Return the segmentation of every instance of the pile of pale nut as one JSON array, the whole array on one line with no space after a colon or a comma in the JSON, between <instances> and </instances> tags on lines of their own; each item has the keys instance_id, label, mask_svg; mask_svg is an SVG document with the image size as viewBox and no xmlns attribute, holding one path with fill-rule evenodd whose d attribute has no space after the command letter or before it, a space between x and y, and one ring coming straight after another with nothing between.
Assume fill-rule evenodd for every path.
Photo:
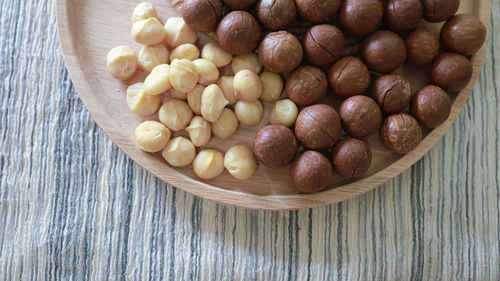
<instances>
[{"instance_id":1,"label":"pile of pale nut","mask_svg":"<svg viewBox=\"0 0 500 281\"><path fill-rule=\"evenodd\" d=\"M137 43L144 45L138 55L129 46L119 46L112 49L107 56L107 67L113 77L120 80L127 80L133 77L139 67L149 72L144 82L131 85L127 88L126 99L129 109L136 114L154 119L153 114L158 114L159 121L145 121L136 128L135 135L138 146L144 151L153 153L160 152L168 164L175 167L184 167L192 164L194 173L201 179L212 179L223 173L224 168L237 179L248 179L255 173L257 165L252 149L244 145L235 145L224 154L214 149L202 149L197 153L196 147L206 146L213 136L222 139L228 139L236 133L240 125L255 126L262 120L264 112L263 102L275 103L270 115L270 123L289 127L294 124L298 114L298 109L295 103L288 99L279 100L285 83L279 74L267 71L262 72L263 68L256 54L234 56L222 49L213 36L208 35L204 42L198 41L198 36L184 21L182 17L170 17L163 26L158 19L155 7L150 3L139 3L133 12L131 35ZM188 134L189 138L173 135L183 130Z\"/></svg>"}]
</instances>

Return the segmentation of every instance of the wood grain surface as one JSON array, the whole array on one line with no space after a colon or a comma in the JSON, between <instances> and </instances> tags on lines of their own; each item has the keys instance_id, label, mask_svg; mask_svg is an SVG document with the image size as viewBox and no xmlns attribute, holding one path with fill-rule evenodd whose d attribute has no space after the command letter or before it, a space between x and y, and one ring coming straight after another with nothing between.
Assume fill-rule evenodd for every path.
<instances>
[{"instance_id":1,"label":"wood grain surface","mask_svg":"<svg viewBox=\"0 0 500 281\"><path fill-rule=\"evenodd\" d=\"M226 172L221 176L213 180L205 181L196 178L190 167L179 169L170 168L160 156L142 152L138 148L133 137L133 132L136 126L145 119L131 113L125 103L125 91L127 86L138 81L142 81L147 73L140 73L130 81L122 83L113 79L107 72L105 65L105 56L110 49L117 45L126 44L138 50L140 46L134 43L130 36L130 14L137 2L133 0L107 1L75 1L57 0L58 26L61 44L66 63L73 82L82 100L96 121L116 144L138 163L164 180L198 196L226 204L256 209L294 209L310 207L337 202L360 195L380 185L408 168L429 151L432 147L443 135L459 114L471 92L479 74L486 50L486 44L472 59L474 70L471 82L454 100L450 117L444 124L428 133L418 147L410 153L402 157L385 149L376 135L367 139L374 157L372 165L365 178L355 181L347 181L335 175L328 189L317 194L301 194L291 185L288 174L288 168L278 169L270 169L260 165L256 174L251 180L243 181L235 179ZM267 113L257 127L241 126L236 135L229 140L221 140L214 138L206 147L215 148L224 152L233 144L240 143L251 145L256 131L268 123ZM461 1L460 12L469 12L481 18L482 22L489 22L491 1ZM417 89L428 83L428 68L420 68L404 67L398 71L410 78L413 89ZM160 20L164 22L170 16L179 15L168 1L152 1L157 8ZM329 95L323 102L338 105L339 102ZM427 23L427 27L439 31L439 25ZM267 104L268 109L273 105Z\"/></svg>"}]
</instances>

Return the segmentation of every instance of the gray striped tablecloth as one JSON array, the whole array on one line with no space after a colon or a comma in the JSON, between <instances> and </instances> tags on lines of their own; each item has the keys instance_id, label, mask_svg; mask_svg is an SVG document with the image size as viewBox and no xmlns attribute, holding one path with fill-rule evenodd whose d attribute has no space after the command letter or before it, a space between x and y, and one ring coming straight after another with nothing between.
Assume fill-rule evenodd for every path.
<instances>
[{"instance_id":1,"label":"gray striped tablecloth","mask_svg":"<svg viewBox=\"0 0 500 281\"><path fill-rule=\"evenodd\" d=\"M500 280L500 141L498 135L500 131L500 2L494 0L491 31L495 37L490 41L487 58L474 92L457 121L433 150L412 168L382 187L361 197L338 204L309 210L285 212L260 212L223 206L194 197L159 180L134 163L115 146L94 123L76 94L64 65L56 34L55 5L54 0L1 0L0 7L0 280L326 280Z\"/></svg>"}]
</instances>

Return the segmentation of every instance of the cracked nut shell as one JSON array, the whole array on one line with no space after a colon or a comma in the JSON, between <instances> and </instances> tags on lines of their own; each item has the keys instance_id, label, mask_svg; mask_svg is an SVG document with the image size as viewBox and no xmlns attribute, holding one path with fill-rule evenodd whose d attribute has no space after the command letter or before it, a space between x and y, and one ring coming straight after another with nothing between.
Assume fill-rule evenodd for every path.
<instances>
[{"instance_id":1,"label":"cracked nut shell","mask_svg":"<svg viewBox=\"0 0 500 281\"><path fill-rule=\"evenodd\" d=\"M377 29L381 22L383 17L383 6L381 0L345 0L343 3L339 13L339 21L342 27L353 36L365 36L371 33Z\"/></svg>"},{"instance_id":2,"label":"cracked nut shell","mask_svg":"<svg viewBox=\"0 0 500 281\"><path fill-rule=\"evenodd\" d=\"M379 77L374 83L372 89L372 97L376 100L378 104L384 112L392 113L401 112L408 106L411 101L412 97L412 92L409 81L405 78L400 75L396 74L389 74Z\"/></svg>"},{"instance_id":3,"label":"cracked nut shell","mask_svg":"<svg viewBox=\"0 0 500 281\"><path fill-rule=\"evenodd\" d=\"M297 141L292 131L287 127L280 125L268 125L259 130L255 136L254 141L254 153L257 159L266 166L272 168L281 168L287 166L292 160L295 155L297 148Z\"/></svg>"},{"instance_id":4,"label":"cracked nut shell","mask_svg":"<svg viewBox=\"0 0 500 281\"><path fill-rule=\"evenodd\" d=\"M416 28L419 22L423 16L423 8L422 4L420 0L389 0L385 8L384 17L384 23L387 28L397 32L404 32L412 30Z\"/></svg>"},{"instance_id":5,"label":"cracked nut shell","mask_svg":"<svg viewBox=\"0 0 500 281\"><path fill-rule=\"evenodd\" d=\"M422 131L419 124L415 118L408 114L403 113L391 115L384 120L380 129L379 135L381 141L387 149L388 149L399 154L407 154L416 148L422 139Z\"/></svg>"},{"instance_id":6,"label":"cracked nut shell","mask_svg":"<svg viewBox=\"0 0 500 281\"><path fill-rule=\"evenodd\" d=\"M460 0L422 0L422 4L424 9L424 16L423 14L424 19L430 22L440 22L445 21L449 19L454 16L458 9L460 4Z\"/></svg>"},{"instance_id":7,"label":"cracked nut shell","mask_svg":"<svg viewBox=\"0 0 500 281\"><path fill-rule=\"evenodd\" d=\"M252 15L244 11L233 11L228 14L221 20L217 29L217 36L220 46L226 51L235 55L247 54L253 52L257 47L261 38L261 30L258 22Z\"/></svg>"},{"instance_id":8,"label":"cracked nut shell","mask_svg":"<svg viewBox=\"0 0 500 281\"><path fill-rule=\"evenodd\" d=\"M338 60L344 48L344 37L341 30L332 25L326 24L316 25L308 30L303 40L304 55L307 61L313 65L322 66L329 65Z\"/></svg>"},{"instance_id":9,"label":"cracked nut shell","mask_svg":"<svg viewBox=\"0 0 500 281\"><path fill-rule=\"evenodd\" d=\"M329 84L335 95L345 98L363 93L369 86L370 82L370 74L368 68L361 60L356 57L344 57L335 63L330 69L328 76Z\"/></svg>"},{"instance_id":10,"label":"cracked nut shell","mask_svg":"<svg viewBox=\"0 0 500 281\"><path fill-rule=\"evenodd\" d=\"M362 48L362 56L369 68L377 72L392 72L404 64L407 58L407 53L404 41L396 33L386 30L380 30L369 36L364 42Z\"/></svg>"},{"instance_id":11,"label":"cracked nut shell","mask_svg":"<svg viewBox=\"0 0 500 281\"><path fill-rule=\"evenodd\" d=\"M444 53L439 55L432 66L430 75L432 83L442 88L450 94L455 94L461 91L469 82L472 76L473 69L472 64L468 58L460 54L452 53Z\"/></svg>"},{"instance_id":12,"label":"cracked nut shell","mask_svg":"<svg viewBox=\"0 0 500 281\"><path fill-rule=\"evenodd\" d=\"M440 35L445 48L454 52L460 53L466 56L470 56L477 52L485 42L487 30L483 23L475 16L468 14L461 14L453 17L442 27Z\"/></svg>"},{"instance_id":13,"label":"cracked nut shell","mask_svg":"<svg viewBox=\"0 0 500 281\"><path fill-rule=\"evenodd\" d=\"M289 171L291 180L294 187L303 192L308 193L313 193L321 191L327 187L333 175L333 170L330 161L322 154L316 151L306 151L297 158L292 164Z\"/></svg>"},{"instance_id":14,"label":"cracked nut shell","mask_svg":"<svg viewBox=\"0 0 500 281\"><path fill-rule=\"evenodd\" d=\"M220 0L184 0L184 1L181 7L180 12L184 19L186 23L193 31L198 32L202 32L207 33L213 31L216 27L218 22L222 16L223 10L222 4Z\"/></svg>"},{"instance_id":15,"label":"cracked nut shell","mask_svg":"<svg viewBox=\"0 0 500 281\"><path fill-rule=\"evenodd\" d=\"M255 4L258 1L256 0L222 0L222 1L229 9L234 10L248 10L252 8Z\"/></svg>"},{"instance_id":16,"label":"cracked nut shell","mask_svg":"<svg viewBox=\"0 0 500 281\"><path fill-rule=\"evenodd\" d=\"M304 108L298 115L295 126L295 134L300 142L306 147L312 149L318 149L331 147L336 143L340 135L341 127L340 117L333 107L323 104L317 104Z\"/></svg>"},{"instance_id":17,"label":"cracked nut shell","mask_svg":"<svg viewBox=\"0 0 500 281\"><path fill-rule=\"evenodd\" d=\"M295 21L296 15L296 8L294 0L259 0L256 7L257 16L260 22L266 27L272 30L276 30L285 29L289 26Z\"/></svg>"},{"instance_id":18,"label":"cracked nut shell","mask_svg":"<svg viewBox=\"0 0 500 281\"><path fill-rule=\"evenodd\" d=\"M361 138L369 136L377 132L380 127L382 120L382 113L377 103L371 98L366 96L358 95L359 96L354 96L347 99L341 104L339 111L340 116L344 130L351 136Z\"/></svg>"},{"instance_id":19,"label":"cracked nut shell","mask_svg":"<svg viewBox=\"0 0 500 281\"><path fill-rule=\"evenodd\" d=\"M447 120L451 111L451 100L448 94L442 89L436 86L428 85L417 92L411 103L411 113L424 127L431 128L436 128Z\"/></svg>"},{"instance_id":20,"label":"cracked nut shell","mask_svg":"<svg viewBox=\"0 0 500 281\"><path fill-rule=\"evenodd\" d=\"M291 71L295 69L301 64L303 56L303 51L302 46L297 38L293 35L285 31L271 32L261 41L259 48L259 59L264 67L273 72L282 73Z\"/></svg>"},{"instance_id":21,"label":"cracked nut shell","mask_svg":"<svg viewBox=\"0 0 500 281\"><path fill-rule=\"evenodd\" d=\"M301 66L290 75L286 81L286 92L289 98L298 105L303 106L309 105L317 102L326 95L328 86L326 75L318 68L311 66Z\"/></svg>"},{"instance_id":22,"label":"cracked nut shell","mask_svg":"<svg viewBox=\"0 0 500 281\"><path fill-rule=\"evenodd\" d=\"M372 159L372 153L368 146L361 140L353 138L348 138L339 141L334 147L331 156L335 172L340 176L347 179L358 178L366 174L371 165Z\"/></svg>"},{"instance_id":23,"label":"cracked nut shell","mask_svg":"<svg viewBox=\"0 0 500 281\"><path fill-rule=\"evenodd\" d=\"M301 16L308 21L315 23L323 22L334 16L337 12L339 8L340 4L340 0L295 0L298 9Z\"/></svg>"},{"instance_id":24,"label":"cracked nut shell","mask_svg":"<svg viewBox=\"0 0 500 281\"><path fill-rule=\"evenodd\" d=\"M428 30L423 28L418 28L408 34L405 40L406 49L407 49L408 62L414 65L420 66L428 64L432 62L436 57L438 55L440 46L439 39L435 34Z\"/></svg>"}]
</instances>

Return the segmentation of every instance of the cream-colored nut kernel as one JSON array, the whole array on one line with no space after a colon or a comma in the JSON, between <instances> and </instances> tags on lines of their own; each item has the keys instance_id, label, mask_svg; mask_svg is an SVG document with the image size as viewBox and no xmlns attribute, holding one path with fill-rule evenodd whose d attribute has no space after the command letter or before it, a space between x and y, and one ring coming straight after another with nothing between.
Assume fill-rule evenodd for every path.
<instances>
[{"instance_id":1,"label":"cream-colored nut kernel","mask_svg":"<svg viewBox=\"0 0 500 281\"><path fill-rule=\"evenodd\" d=\"M219 117L222 114L223 110L228 103L222 92L218 86L213 84L205 88L202 95L201 106L201 113L203 117L206 120L210 122L215 122Z\"/></svg>"},{"instance_id":2,"label":"cream-colored nut kernel","mask_svg":"<svg viewBox=\"0 0 500 281\"><path fill-rule=\"evenodd\" d=\"M193 161L193 170L196 175L202 179L208 180L216 177L223 173L224 169L224 157L221 152L213 149L206 149L201 151L200 151Z\"/></svg>"},{"instance_id":3,"label":"cream-colored nut kernel","mask_svg":"<svg viewBox=\"0 0 500 281\"><path fill-rule=\"evenodd\" d=\"M189 134L191 140L194 145L198 147L205 145L211 140L211 127L210 123L201 117L199 116L195 116L191 121L189 126L185 129Z\"/></svg>"},{"instance_id":4,"label":"cream-colored nut kernel","mask_svg":"<svg viewBox=\"0 0 500 281\"><path fill-rule=\"evenodd\" d=\"M280 97L283 91L284 85L283 78L279 74L265 71L260 75L260 79L263 86L263 91L261 99L266 102L273 102L277 101Z\"/></svg>"},{"instance_id":5,"label":"cream-colored nut kernel","mask_svg":"<svg viewBox=\"0 0 500 281\"><path fill-rule=\"evenodd\" d=\"M146 19L135 22L132 27L131 33L132 37L137 43L150 46L159 44L163 42L166 34L166 32L163 26L157 18L153 17Z\"/></svg>"},{"instance_id":6,"label":"cream-colored nut kernel","mask_svg":"<svg viewBox=\"0 0 500 281\"><path fill-rule=\"evenodd\" d=\"M191 43L192 44L196 43L198 38L196 33L187 25L182 17L170 17L166 22L164 26L166 32L165 41L171 48L175 48L183 44Z\"/></svg>"},{"instance_id":7,"label":"cream-colored nut kernel","mask_svg":"<svg viewBox=\"0 0 500 281\"><path fill-rule=\"evenodd\" d=\"M135 138L137 142L139 147L143 150L147 152L158 152L162 150L167 144L170 138L171 133L167 127L160 123L156 121L145 121L138 126L135 131Z\"/></svg>"},{"instance_id":8,"label":"cream-colored nut kernel","mask_svg":"<svg viewBox=\"0 0 500 281\"><path fill-rule=\"evenodd\" d=\"M121 80L127 80L133 76L136 72L137 68L137 57L134 50L127 46L121 45L123 46L118 46L109 51L107 55L107 67L111 75L115 78Z\"/></svg>"},{"instance_id":9,"label":"cream-colored nut kernel","mask_svg":"<svg viewBox=\"0 0 500 281\"><path fill-rule=\"evenodd\" d=\"M170 54L170 61L177 59L182 60L180 59L185 59L193 61L193 60L198 59L200 55L200 51L199 50L194 44L188 43L187 44L183 44L179 46L172 50Z\"/></svg>"},{"instance_id":10,"label":"cream-colored nut kernel","mask_svg":"<svg viewBox=\"0 0 500 281\"><path fill-rule=\"evenodd\" d=\"M276 103L271 111L270 116L270 124L283 125L287 127L291 127L295 122L297 118L298 114L298 109L295 103L289 99L284 99L277 102Z\"/></svg>"},{"instance_id":11,"label":"cream-colored nut kernel","mask_svg":"<svg viewBox=\"0 0 500 281\"><path fill-rule=\"evenodd\" d=\"M143 2L138 4L135 8L131 17L132 23L134 23L138 21L147 19L153 17L153 18L157 17L157 12L155 7L151 3L147 2Z\"/></svg>"},{"instance_id":12,"label":"cream-colored nut kernel","mask_svg":"<svg viewBox=\"0 0 500 281\"><path fill-rule=\"evenodd\" d=\"M169 77L173 88L179 91L184 92L188 92L192 90L197 84L199 78L194 64L192 61L184 59L178 60L176 59L171 62L171 67Z\"/></svg>"},{"instance_id":13,"label":"cream-colored nut kernel","mask_svg":"<svg viewBox=\"0 0 500 281\"><path fill-rule=\"evenodd\" d=\"M140 51L138 57L138 61L140 66L147 71L151 72L153 68L161 64L167 64L169 61L169 51L163 44L159 44L154 46L143 46Z\"/></svg>"},{"instance_id":14,"label":"cream-colored nut kernel","mask_svg":"<svg viewBox=\"0 0 500 281\"><path fill-rule=\"evenodd\" d=\"M231 63L233 56L222 48L218 43L214 42L207 44L203 47L201 57L208 60L213 62L217 67L223 67Z\"/></svg>"},{"instance_id":15,"label":"cream-colored nut kernel","mask_svg":"<svg viewBox=\"0 0 500 281\"><path fill-rule=\"evenodd\" d=\"M234 76L221 76L217 82L217 84L223 93L228 102L229 105L232 105L236 103L238 99L234 96L234 89L233 84Z\"/></svg>"},{"instance_id":16,"label":"cream-colored nut kernel","mask_svg":"<svg viewBox=\"0 0 500 281\"><path fill-rule=\"evenodd\" d=\"M167 126L170 130L175 131L179 131L186 128L190 122L193 117L193 113L190 108L188 104L184 101L176 99L172 99L161 106L159 110L159 118L161 122Z\"/></svg>"},{"instance_id":17,"label":"cream-colored nut kernel","mask_svg":"<svg viewBox=\"0 0 500 281\"><path fill-rule=\"evenodd\" d=\"M247 146L243 145L235 145L228 150L225 154L224 161L224 166L232 176L236 178L241 180L245 180L249 178L256 173L257 165L252 149Z\"/></svg>"},{"instance_id":18,"label":"cream-colored nut kernel","mask_svg":"<svg viewBox=\"0 0 500 281\"><path fill-rule=\"evenodd\" d=\"M205 90L205 86L201 85L197 85L193 90L187 93L187 100L189 105L194 113L198 115L201 115L201 102L203 91Z\"/></svg>"},{"instance_id":19,"label":"cream-colored nut kernel","mask_svg":"<svg viewBox=\"0 0 500 281\"><path fill-rule=\"evenodd\" d=\"M231 109L225 108L224 109L220 116L216 121L212 123L212 131L213 135L219 138L223 139L227 139L234 135L238 129L239 125L239 122L234 112Z\"/></svg>"},{"instance_id":20,"label":"cream-colored nut kernel","mask_svg":"<svg viewBox=\"0 0 500 281\"><path fill-rule=\"evenodd\" d=\"M143 116L147 116L151 115L157 111L160 106L161 102L161 97L158 95L150 96L152 95L147 95L144 91L143 83L137 83L128 87L126 93L126 98L127 104L131 111L139 115Z\"/></svg>"},{"instance_id":21,"label":"cream-colored nut kernel","mask_svg":"<svg viewBox=\"0 0 500 281\"><path fill-rule=\"evenodd\" d=\"M258 75L259 74L261 73L262 69L262 65L256 54L252 53L248 54L240 55L234 57L231 64L233 72L237 73L242 70L246 69L251 71Z\"/></svg>"},{"instance_id":22,"label":"cream-colored nut kernel","mask_svg":"<svg viewBox=\"0 0 500 281\"><path fill-rule=\"evenodd\" d=\"M173 89L168 90L167 93L166 93L168 97L175 99L186 100L187 98L187 93L178 91L178 90L171 88Z\"/></svg>"},{"instance_id":23,"label":"cream-colored nut kernel","mask_svg":"<svg viewBox=\"0 0 500 281\"><path fill-rule=\"evenodd\" d=\"M163 149L162 154L163 158L172 166L177 167L183 167L188 165L192 163L196 155L196 151L194 146L191 141L183 137L176 137L168 142L165 148Z\"/></svg>"},{"instance_id":24,"label":"cream-colored nut kernel","mask_svg":"<svg viewBox=\"0 0 500 281\"><path fill-rule=\"evenodd\" d=\"M146 94L151 95L158 95L163 93L167 91L173 87L170 81L170 73L171 67L167 64L160 64L152 69L151 73L147 76L144 82L144 90Z\"/></svg>"},{"instance_id":25,"label":"cream-colored nut kernel","mask_svg":"<svg viewBox=\"0 0 500 281\"><path fill-rule=\"evenodd\" d=\"M219 72L217 68L214 63L208 60L204 59L197 59L192 62L195 64L199 79L198 83L199 83L205 86L215 83L219 77Z\"/></svg>"},{"instance_id":26,"label":"cream-colored nut kernel","mask_svg":"<svg viewBox=\"0 0 500 281\"><path fill-rule=\"evenodd\" d=\"M260 101L249 102L240 100L236 104L234 108L237 118L241 124L250 126L254 126L258 124L262 120L263 114L263 107Z\"/></svg>"},{"instance_id":27,"label":"cream-colored nut kernel","mask_svg":"<svg viewBox=\"0 0 500 281\"><path fill-rule=\"evenodd\" d=\"M234 91L234 96L241 100L252 102L257 100L261 97L262 93L262 84L258 76L254 72L245 69L238 72L234 77L233 83Z\"/></svg>"}]
</instances>

